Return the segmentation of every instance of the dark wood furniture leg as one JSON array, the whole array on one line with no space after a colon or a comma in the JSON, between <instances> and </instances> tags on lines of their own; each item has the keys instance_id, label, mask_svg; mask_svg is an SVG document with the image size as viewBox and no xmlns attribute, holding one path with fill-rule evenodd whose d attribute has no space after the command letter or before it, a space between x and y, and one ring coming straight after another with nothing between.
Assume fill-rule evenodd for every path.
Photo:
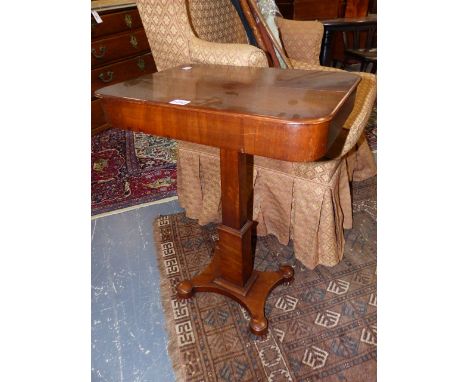
<instances>
[{"instance_id":1,"label":"dark wood furniture leg","mask_svg":"<svg viewBox=\"0 0 468 382\"><path fill-rule=\"evenodd\" d=\"M266 299L273 288L283 282L292 281L295 271L289 266L283 264L277 272L260 272L253 269L254 259L251 242L252 221L248 220L248 202L252 186L247 171L252 171L252 167L247 165L246 154L241 153L233 150L221 149L220 161L221 165L222 223L218 228L219 238L212 261L205 270L191 280L184 280L177 287L177 294L179 298L190 298L194 292L213 292L225 295L237 301L247 309L251 316L250 329L255 335L264 335L268 329L268 322L264 313Z\"/></svg>"},{"instance_id":2,"label":"dark wood furniture leg","mask_svg":"<svg viewBox=\"0 0 468 382\"><path fill-rule=\"evenodd\" d=\"M323 37L321 50L320 57L320 64L323 66L330 66L331 62L332 39L333 32L329 29L325 28Z\"/></svg>"}]
</instances>

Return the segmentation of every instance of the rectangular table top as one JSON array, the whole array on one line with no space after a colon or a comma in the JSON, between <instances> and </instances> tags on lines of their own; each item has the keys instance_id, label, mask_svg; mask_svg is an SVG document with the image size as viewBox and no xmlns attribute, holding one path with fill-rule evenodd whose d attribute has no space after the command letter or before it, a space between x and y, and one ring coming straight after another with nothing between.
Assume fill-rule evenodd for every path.
<instances>
[{"instance_id":1,"label":"rectangular table top","mask_svg":"<svg viewBox=\"0 0 468 382\"><path fill-rule=\"evenodd\" d=\"M336 136L337 127L329 131L331 120L344 121L339 112L346 117L352 108L356 88L361 78L352 73L268 68L189 64L181 66L102 88L95 93L103 100L103 105L111 125L208 145L233 149L243 152L286 160L311 161L324 154L330 144L329 133ZM268 145L278 145L278 149L268 149ZM294 149L299 150L296 154L286 152ZM231 142L225 142L230 136Z\"/></svg>"},{"instance_id":2,"label":"rectangular table top","mask_svg":"<svg viewBox=\"0 0 468 382\"><path fill-rule=\"evenodd\" d=\"M208 109L275 118L299 122L329 118L333 115L357 83L359 77L353 74L322 71L298 70L286 70L271 68L205 65L196 65L192 64L174 68L103 88L98 91L97 96L113 96L150 103L167 104L173 100L191 101L184 107L196 109Z\"/></svg>"}]
</instances>

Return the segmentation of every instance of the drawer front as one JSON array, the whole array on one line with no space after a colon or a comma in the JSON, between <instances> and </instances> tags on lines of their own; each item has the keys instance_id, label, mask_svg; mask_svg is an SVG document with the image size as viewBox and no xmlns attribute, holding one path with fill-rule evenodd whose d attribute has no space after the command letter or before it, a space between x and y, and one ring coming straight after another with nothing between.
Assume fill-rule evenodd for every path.
<instances>
[{"instance_id":1,"label":"drawer front","mask_svg":"<svg viewBox=\"0 0 468 382\"><path fill-rule=\"evenodd\" d=\"M91 16L91 34L93 39L99 37L107 36L113 34L137 29L142 27L142 22L137 9L133 8L125 11L115 12L107 14L99 14L103 22L98 24Z\"/></svg>"},{"instance_id":2,"label":"drawer front","mask_svg":"<svg viewBox=\"0 0 468 382\"><path fill-rule=\"evenodd\" d=\"M296 0L294 3L294 19L299 20L313 20L330 19L339 17L340 13L341 5L342 0Z\"/></svg>"},{"instance_id":3,"label":"drawer front","mask_svg":"<svg viewBox=\"0 0 468 382\"><path fill-rule=\"evenodd\" d=\"M91 64L93 68L102 66L112 61L139 54L150 50L149 44L144 29L140 28L134 32L130 32L121 34L107 38L102 39L92 42L91 47Z\"/></svg>"},{"instance_id":4,"label":"drawer front","mask_svg":"<svg viewBox=\"0 0 468 382\"><path fill-rule=\"evenodd\" d=\"M285 19L293 19L294 13L294 0L276 0L276 3L282 15Z\"/></svg>"},{"instance_id":5,"label":"drawer front","mask_svg":"<svg viewBox=\"0 0 468 382\"><path fill-rule=\"evenodd\" d=\"M96 99L91 102L91 126L92 130L95 130L100 127L106 124L106 120L104 112L101 105L101 101L100 99Z\"/></svg>"},{"instance_id":6,"label":"drawer front","mask_svg":"<svg viewBox=\"0 0 468 382\"><path fill-rule=\"evenodd\" d=\"M91 71L92 89L92 98L97 89L116 83L141 76L141 75L156 72L156 66L152 54L150 53L144 55L95 69Z\"/></svg>"}]
</instances>

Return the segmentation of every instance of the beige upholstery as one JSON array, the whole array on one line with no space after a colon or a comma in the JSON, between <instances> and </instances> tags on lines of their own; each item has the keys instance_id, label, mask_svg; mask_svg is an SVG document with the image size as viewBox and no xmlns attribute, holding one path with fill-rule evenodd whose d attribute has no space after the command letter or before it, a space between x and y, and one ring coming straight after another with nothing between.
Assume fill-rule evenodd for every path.
<instances>
[{"instance_id":1,"label":"beige upholstery","mask_svg":"<svg viewBox=\"0 0 468 382\"><path fill-rule=\"evenodd\" d=\"M247 44L248 40L242 23L230 1L196 0L192 0L188 2L189 18L195 35L201 39L213 42Z\"/></svg>"},{"instance_id":2,"label":"beige upholstery","mask_svg":"<svg viewBox=\"0 0 468 382\"><path fill-rule=\"evenodd\" d=\"M253 181L254 195L253 218L258 223L257 235L274 234L282 244L287 244L291 238L294 242L295 256L306 266L312 268L318 264L334 265L341 259L344 248L343 228L352 228L352 215L349 182L354 170L363 167L362 157L368 153L372 156L367 144L361 144L356 148L357 139L365 126L376 95L376 80L373 74L362 73L355 104L355 108L346 122L347 130L343 130L344 141L339 147L337 159L306 163L295 163L254 156L254 174ZM179 203L186 209L187 216L198 219L200 224L221 221L221 194L220 185L219 150L189 143L184 143L179 147L178 180ZM363 166L368 176L375 175L375 170ZM347 156L348 151L353 151L353 155Z\"/></svg>"},{"instance_id":3,"label":"beige upholstery","mask_svg":"<svg viewBox=\"0 0 468 382\"><path fill-rule=\"evenodd\" d=\"M247 44L248 40L237 12L229 0L142 0L138 0L137 5L158 71L163 70L186 63L190 63L190 48L192 41L199 42L198 38L212 42L225 43L240 43ZM244 50L253 55L265 54L260 49L246 44Z\"/></svg>"},{"instance_id":4,"label":"beige upholstery","mask_svg":"<svg viewBox=\"0 0 468 382\"><path fill-rule=\"evenodd\" d=\"M280 36L286 55L291 58L308 63L319 65L319 58L324 27L323 24L317 21L306 21L288 20L281 17L276 17L276 21L279 31Z\"/></svg>"},{"instance_id":5,"label":"beige upholstery","mask_svg":"<svg viewBox=\"0 0 468 382\"><path fill-rule=\"evenodd\" d=\"M254 191L253 218L257 223L257 235L274 234L282 244L287 244L292 238L296 257L310 269L319 264L334 265L341 260L344 248L343 228L350 228L352 223L349 179L356 176L356 172L368 176L375 172L366 162L371 154L366 141L360 138L375 100L376 90L375 75L360 73L362 79L358 87L355 106L343 129L339 142L333 151L333 158L317 162L295 163L260 157L253 157L253 181ZM159 70L190 62L256 66L268 66L266 56L260 49L246 44L247 38L239 32L240 20L230 0L205 1L189 0L186 7L186 0L136 0L158 69ZM221 199L218 149L179 141L178 148L178 192L180 205L185 208L188 217L198 219L200 224L220 221ZM294 68L329 70L337 70L320 66L292 60ZM239 44L243 36L245 44ZM202 9L209 9L205 14Z\"/></svg>"},{"instance_id":6,"label":"beige upholstery","mask_svg":"<svg viewBox=\"0 0 468 382\"><path fill-rule=\"evenodd\" d=\"M243 66L262 67L268 67L268 61L264 52L259 49L252 50L250 45L242 44L229 44L215 43L199 39L195 37L191 40L189 53L191 62L196 63Z\"/></svg>"}]
</instances>

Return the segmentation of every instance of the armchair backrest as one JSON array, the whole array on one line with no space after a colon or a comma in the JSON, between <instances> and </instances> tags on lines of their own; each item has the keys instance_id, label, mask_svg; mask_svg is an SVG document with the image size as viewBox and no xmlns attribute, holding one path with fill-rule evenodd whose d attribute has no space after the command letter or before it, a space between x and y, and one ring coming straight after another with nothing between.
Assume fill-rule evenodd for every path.
<instances>
[{"instance_id":1,"label":"armchair backrest","mask_svg":"<svg viewBox=\"0 0 468 382\"><path fill-rule=\"evenodd\" d=\"M240 18L230 0L137 0L137 5L156 65L159 71L190 62L189 40L194 35L206 41L232 43L249 43Z\"/></svg>"},{"instance_id":2,"label":"armchair backrest","mask_svg":"<svg viewBox=\"0 0 468 382\"><path fill-rule=\"evenodd\" d=\"M188 6L189 18L196 36L203 40L212 42L248 44L248 39L243 25L236 10L230 0L188 0Z\"/></svg>"}]
</instances>

